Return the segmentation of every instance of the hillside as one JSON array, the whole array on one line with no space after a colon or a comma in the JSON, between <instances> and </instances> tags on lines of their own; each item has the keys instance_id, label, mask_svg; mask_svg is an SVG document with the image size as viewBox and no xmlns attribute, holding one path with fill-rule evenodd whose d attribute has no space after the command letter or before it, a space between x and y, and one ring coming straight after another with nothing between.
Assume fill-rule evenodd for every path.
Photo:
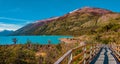
<instances>
[{"instance_id":1,"label":"hillside","mask_svg":"<svg viewBox=\"0 0 120 64\"><path fill-rule=\"evenodd\" d=\"M12 35L34 35L34 31L38 30L39 28L40 27L47 23L51 22L59 17L54 17L56 18L51 18L43 20L40 20L33 23L31 23L15 31Z\"/></svg>"},{"instance_id":2,"label":"hillside","mask_svg":"<svg viewBox=\"0 0 120 64\"><path fill-rule=\"evenodd\" d=\"M63 16L55 18L50 18L49 20L47 19L43 21L41 19L41 21L29 24L24 27L20 29L19 29L12 34L13 35L71 35L75 36L82 35L86 35L86 34L88 35L100 33L117 32L119 32L120 30L120 14L118 13L113 12L105 9L96 8L84 7L86 8L78 9L77 9Z\"/></svg>"}]
</instances>

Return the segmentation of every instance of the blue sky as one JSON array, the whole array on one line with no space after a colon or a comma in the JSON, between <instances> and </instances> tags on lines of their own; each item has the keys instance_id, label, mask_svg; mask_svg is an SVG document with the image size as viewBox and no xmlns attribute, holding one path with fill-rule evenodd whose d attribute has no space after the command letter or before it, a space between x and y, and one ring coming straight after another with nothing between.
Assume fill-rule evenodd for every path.
<instances>
[{"instance_id":1,"label":"blue sky","mask_svg":"<svg viewBox=\"0 0 120 64\"><path fill-rule=\"evenodd\" d=\"M92 7L103 8L114 11L115 12L120 12L120 0L0 0L0 31L3 30L15 30L29 23L34 22L34 21L48 18L57 16L61 16L71 11L76 9L85 7L87 6Z\"/></svg>"}]
</instances>

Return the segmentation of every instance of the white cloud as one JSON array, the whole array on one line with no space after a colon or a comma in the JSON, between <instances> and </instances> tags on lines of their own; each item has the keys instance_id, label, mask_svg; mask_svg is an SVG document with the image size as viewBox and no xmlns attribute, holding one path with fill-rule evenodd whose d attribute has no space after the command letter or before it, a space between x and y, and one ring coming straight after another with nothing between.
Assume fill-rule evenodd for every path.
<instances>
[{"instance_id":1,"label":"white cloud","mask_svg":"<svg viewBox=\"0 0 120 64\"><path fill-rule=\"evenodd\" d=\"M0 22L0 31L3 31L3 30L14 30L14 31L20 28L21 27L25 24L31 23L32 21L31 20L25 20L26 19L8 18L8 17L0 17L0 19L3 19L3 20L12 20L12 21L24 21L22 22L23 24L22 25L10 24L9 23L3 23L3 22ZM24 22L24 23L23 22Z\"/></svg>"},{"instance_id":2,"label":"white cloud","mask_svg":"<svg viewBox=\"0 0 120 64\"><path fill-rule=\"evenodd\" d=\"M14 31L20 28L21 27L23 26L12 24L8 24L0 22L0 31L7 30L13 30Z\"/></svg>"},{"instance_id":3,"label":"white cloud","mask_svg":"<svg viewBox=\"0 0 120 64\"><path fill-rule=\"evenodd\" d=\"M0 17L0 19L3 19L16 21L32 21L30 20L20 19L12 18L4 17Z\"/></svg>"}]
</instances>

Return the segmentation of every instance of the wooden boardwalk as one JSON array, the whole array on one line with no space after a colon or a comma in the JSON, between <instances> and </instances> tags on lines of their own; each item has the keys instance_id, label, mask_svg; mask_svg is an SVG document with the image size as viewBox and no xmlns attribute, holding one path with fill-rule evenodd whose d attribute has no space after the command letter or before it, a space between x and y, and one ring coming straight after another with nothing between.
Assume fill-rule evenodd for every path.
<instances>
[{"instance_id":1,"label":"wooden boardwalk","mask_svg":"<svg viewBox=\"0 0 120 64\"><path fill-rule=\"evenodd\" d=\"M92 60L96 62L93 63L93 62L89 64L117 64L116 60L115 59L112 54L112 51L106 46L104 46L101 51L99 55L99 56L96 61L94 60Z\"/></svg>"},{"instance_id":2,"label":"wooden boardwalk","mask_svg":"<svg viewBox=\"0 0 120 64\"><path fill-rule=\"evenodd\" d=\"M62 57L57 60L54 64L120 64L119 60L120 62L120 44L110 44L106 45L100 44L86 44L88 45L80 46L79 46L70 50L63 55Z\"/></svg>"}]
</instances>

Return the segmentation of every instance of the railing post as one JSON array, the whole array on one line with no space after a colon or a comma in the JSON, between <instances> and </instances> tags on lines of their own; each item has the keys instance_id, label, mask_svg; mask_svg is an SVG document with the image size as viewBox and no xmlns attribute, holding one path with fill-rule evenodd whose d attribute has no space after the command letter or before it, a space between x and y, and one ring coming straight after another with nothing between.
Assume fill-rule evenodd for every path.
<instances>
[{"instance_id":1,"label":"railing post","mask_svg":"<svg viewBox=\"0 0 120 64\"><path fill-rule=\"evenodd\" d=\"M120 54L120 44L119 46L119 56Z\"/></svg>"},{"instance_id":2,"label":"railing post","mask_svg":"<svg viewBox=\"0 0 120 64\"><path fill-rule=\"evenodd\" d=\"M116 50L117 48L115 43L113 47L114 51L115 49L115 53L118 51Z\"/></svg>"},{"instance_id":3,"label":"railing post","mask_svg":"<svg viewBox=\"0 0 120 64\"><path fill-rule=\"evenodd\" d=\"M96 53L97 54L99 46L97 42L95 49L97 50L95 51Z\"/></svg>"},{"instance_id":4,"label":"railing post","mask_svg":"<svg viewBox=\"0 0 120 64\"><path fill-rule=\"evenodd\" d=\"M84 56L84 60L83 64L86 64L86 45L84 48L84 53L85 51Z\"/></svg>"},{"instance_id":5,"label":"railing post","mask_svg":"<svg viewBox=\"0 0 120 64\"><path fill-rule=\"evenodd\" d=\"M90 51L91 49L90 54L90 60L92 57L92 46L94 45L91 45Z\"/></svg>"},{"instance_id":6,"label":"railing post","mask_svg":"<svg viewBox=\"0 0 120 64\"><path fill-rule=\"evenodd\" d=\"M94 50L96 56L97 47L97 43L95 46L95 52Z\"/></svg>"},{"instance_id":7,"label":"railing post","mask_svg":"<svg viewBox=\"0 0 120 64\"><path fill-rule=\"evenodd\" d=\"M68 64L71 64L72 58L72 54L71 52L69 59Z\"/></svg>"},{"instance_id":8,"label":"railing post","mask_svg":"<svg viewBox=\"0 0 120 64\"><path fill-rule=\"evenodd\" d=\"M94 44L93 47L93 56L95 56L95 48L96 44Z\"/></svg>"},{"instance_id":9,"label":"railing post","mask_svg":"<svg viewBox=\"0 0 120 64\"><path fill-rule=\"evenodd\" d=\"M118 53L120 56L120 50L119 52L120 46L118 44Z\"/></svg>"}]
</instances>

